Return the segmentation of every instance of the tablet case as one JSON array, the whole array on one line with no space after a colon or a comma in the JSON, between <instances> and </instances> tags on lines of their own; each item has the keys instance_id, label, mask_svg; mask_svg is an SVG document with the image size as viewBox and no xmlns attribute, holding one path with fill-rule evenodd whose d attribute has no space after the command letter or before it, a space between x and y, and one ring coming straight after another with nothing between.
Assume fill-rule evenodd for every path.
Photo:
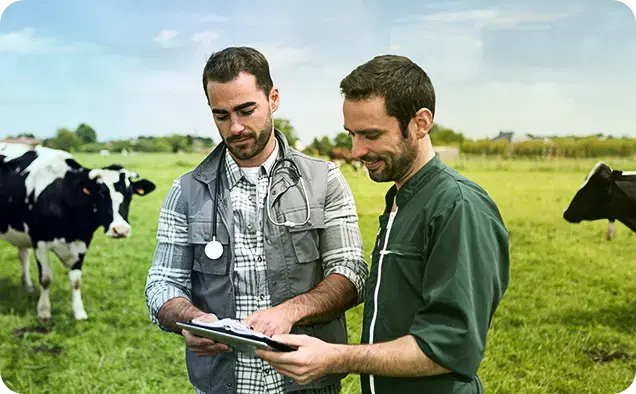
<instances>
[{"instance_id":1,"label":"tablet case","mask_svg":"<svg viewBox=\"0 0 636 394\"><path fill-rule=\"evenodd\" d=\"M194 322L191 320L186 322L177 322L177 326L181 328L189 331L196 335L214 340L216 342L222 343L232 347L236 351L245 353L254 354L256 349L261 349L285 352L294 351L298 349L298 347L276 341L260 333L238 332L228 325L216 327L212 327L202 324ZM246 328L246 331L250 330Z\"/></svg>"}]
</instances>

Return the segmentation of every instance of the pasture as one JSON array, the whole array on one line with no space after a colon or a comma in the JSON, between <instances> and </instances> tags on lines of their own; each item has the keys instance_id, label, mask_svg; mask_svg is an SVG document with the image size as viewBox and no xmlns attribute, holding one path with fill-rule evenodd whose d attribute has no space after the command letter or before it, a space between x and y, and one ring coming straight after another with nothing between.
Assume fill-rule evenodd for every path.
<instances>
[{"instance_id":1,"label":"pasture","mask_svg":"<svg viewBox=\"0 0 636 394\"><path fill-rule=\"evenodd\" d=\"M511 283L493 322L484 361L479 372L487 393L620 393L633 382L636 366L636 236L617 221L617 238L611 242L605 241L606 221L571 225L562 219L562 213L596 160L515 161L472 159L464 159L452 165L485 188L498 204L511 235ZM130 240L107 239L99 229L84 262L82 289L88 320L78 323L71 317L71 294L67 272L57 259L52 258L54 281L50 292L53 320L48 326L38 323L36 311L38 290L29 295L22 291L17 249L0 242L0 375L9 389L22 393L191 393L185 368L182 338L161 331L150 323L144 297L144 284L154 251L158 212L173 179L190 170L202 159L203 155L147 155L127 156L76 155L81 164L92 166L120 163L158 184L154 193L132 201L130 220L133 230ZM343 170L354 192L367 259L373 244L384 194L390 184L377 184L364 176L353 176L349 166ZM350 341L359 342L362 305L348 312ZM359 376L349 374L342 393L359 393ZM605 159L608 164L616 169L635 170L636 161ZM31 272L36 284L37 268L32 255Z\"/></svg>"}]
</instances>

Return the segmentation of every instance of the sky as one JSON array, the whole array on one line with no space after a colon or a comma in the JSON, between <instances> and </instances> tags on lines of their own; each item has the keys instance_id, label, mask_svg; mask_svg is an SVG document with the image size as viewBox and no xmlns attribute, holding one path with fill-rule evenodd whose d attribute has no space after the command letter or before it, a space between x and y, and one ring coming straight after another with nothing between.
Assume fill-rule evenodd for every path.
<instances>
[{"instance_id":1,"label":"sky","mask_svg":"<svg viewBox=\"0 0 636 394\"><path fill-rule=\"evenodd\" d=\"M151 135L189 134L219 139L201 84L201 72L210 53L230 46L249 45L261 51L269 60L273 79L281 94L280 108L273 116L289 119L303 142L310 143L314 137L334 136L343 130L342 99L338 84L352 69L377 55L390 53L407 56L428 72L437 94L435 122L472 138L493 137L503 130L538 135L586 135L599 133L636 137L636 17L626 4L613 0L520 1L466 0L334 0L314 1L272 0L268 1L138 0L132 1L22 0L10 5L0 18L0 138L25 132L44 138L54 136L59 127L74 129L84 121L96 130L99 141Z\"/></svg>"}]
</instances>

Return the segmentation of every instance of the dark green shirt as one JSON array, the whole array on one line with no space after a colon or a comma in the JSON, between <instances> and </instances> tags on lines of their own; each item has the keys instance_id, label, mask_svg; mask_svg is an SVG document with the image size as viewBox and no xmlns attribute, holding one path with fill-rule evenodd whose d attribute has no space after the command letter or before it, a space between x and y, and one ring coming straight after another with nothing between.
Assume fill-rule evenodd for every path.
<instances>
[{"instance_id":1,"label":"dark green shirt","mask_svg":"<svg viewBox=\"0 0 636 394\"><path fill-rule=\"evenodd\" d=\"M509 279L509 237L496 204L481 187L445 165L435 156L397 191L395 185L387 192L385 212L379 218L380 226L372 256L372 266L366 289L363 323L362 343L376 343L394 340L409 334L413 335L422 351L431 359L454 373L430 377L404 378L361 375L362 393L419 393L482 393L483 389L476 372L484 355L487 332L493 315L508 285ZM396 196L397 211L392 221L389 216Z\"/></svg>"}]
</instances>

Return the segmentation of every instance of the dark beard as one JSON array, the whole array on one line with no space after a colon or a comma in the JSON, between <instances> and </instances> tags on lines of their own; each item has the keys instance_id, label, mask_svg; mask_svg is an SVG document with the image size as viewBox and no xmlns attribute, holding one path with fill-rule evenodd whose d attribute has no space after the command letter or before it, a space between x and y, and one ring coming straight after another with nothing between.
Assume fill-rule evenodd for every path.
<instances>
[{"instance_id":1,"label":"dark beard","mask_svg":"<svg viewBox=\"0 0 636 394\"><path fill-rule=\"evenodd\" d=\"M238 136L227 137L226 142L227 146L233 156L240 160L248 160L259 154L264 149L268 142L273 131L273 125L272 118L270 115L267 121L261 130L257 133L252 132L250 133L245 133ZM242 149L232 145L230 143L236 140L243 139L247 137L254 139L255 141L251 147L246 149Z\"/></svg>"},{"instance_id":2,"label":"dark beard","mask_svg":"<svg viewBox=\"0 0 636 394\"><path fill-rule=\"evenodd\" d=\"M383 155L365 156L361 158L364 161L382 160L384 166L377 171L369 171L369 177L376 182L383 182L398 181L406 176L412 165L417 153L416 147L410 146L408 138L403 140L402 148L398 155L393 156Z\"/></svg>"}]
</instances>

